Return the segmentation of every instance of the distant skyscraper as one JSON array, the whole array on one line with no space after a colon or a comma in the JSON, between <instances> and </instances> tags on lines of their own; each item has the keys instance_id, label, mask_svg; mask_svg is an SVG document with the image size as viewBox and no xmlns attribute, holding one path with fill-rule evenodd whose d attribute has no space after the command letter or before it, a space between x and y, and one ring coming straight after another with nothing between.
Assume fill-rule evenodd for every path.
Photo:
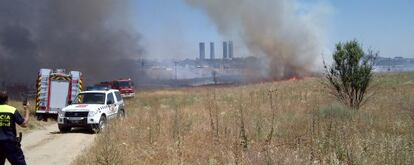
<instances>
[{"instance_id":1,"label":"distant skyscraper","mask_svg":"<svg viewBox=\"0 0 414 165\"><path fill-rule=\"evenodd\" d=\"M230 59L234 58L233 57L233 43L234 42L230 41L228 43L228 54Z\"/></svg>"},{"instance_id":2,"label":"distant skyscraper","mask_svg":"<svg viewBox=\"0 0 414 165\"><path fill-rule=\"evenodd\" d=\"M210 42L210 59L214 59L215 57L215 51L214 46L214 42Z\"/></svg>"},{"instance_id":3,"label":"distant skyscraper","mask_svg":"<svg viewBox=\"0 0 414 165\"><path fill-rule=\"evenodd\" d=\"M199 57L200 60L204 60L205 58L205 43L204 42L200 42L199 45L200 52Z\"/></svg>"},{"instance_id":4,"label":"distant skyscraper","mask_svg":"<svg viewBox=\"0 0 414 165\"><path fill-rule=\"evenodd\" d=\"M227 52L228 54L227 49L227 42L224 41L223 44L223 59L227 59Z\"/></svg>"}]
</instances>

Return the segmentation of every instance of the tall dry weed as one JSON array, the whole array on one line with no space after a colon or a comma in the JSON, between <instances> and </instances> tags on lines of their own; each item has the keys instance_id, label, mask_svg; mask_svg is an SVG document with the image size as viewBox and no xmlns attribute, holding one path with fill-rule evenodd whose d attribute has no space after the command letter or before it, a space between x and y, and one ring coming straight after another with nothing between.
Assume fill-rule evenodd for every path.
<instances>
[{"instance_id":1,"label":"tall dry weed","mask_svg":"<svg viewBox=\"0 0 414 165\"><path fill-rule=\"evenodd\" d=\"M410 117L414 95L414 73L379 75L374 79L379 83L377 93L359 112L351 113L335 102L323 89L317 79L311 78L299 81L285 81L250 85L238 87L194 88L147 92L142 92L134 100L128 100L127 111L128 117L120 122L115 122L112 128L107 130L110 134L102 134L97 138L109 138L118 139L113 148L107 148L105 152L121 152L119 163L124 164L414 164L414 120ZM97 144L89 150L87 157L80 157L77 162L85 162L84 160L99 155L97 148L105 144L97 139ZM99 161L94 159L91 164L95 164ZM118 151L109 151L115 147Z\"/></svg>"}]
</instances>

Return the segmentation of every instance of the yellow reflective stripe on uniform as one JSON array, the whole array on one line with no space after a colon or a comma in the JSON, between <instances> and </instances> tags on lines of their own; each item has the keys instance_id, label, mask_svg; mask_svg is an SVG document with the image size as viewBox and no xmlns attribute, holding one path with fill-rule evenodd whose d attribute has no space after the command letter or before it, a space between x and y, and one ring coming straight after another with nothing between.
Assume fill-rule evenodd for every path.
<instances>
[{"instance_id":1,"label":"yellow reflective stripe on uniform","mask_svg":"<svg viewBox=\"0 0 414 165\"><path fill-rule=\"evenodd\" d=\"M13 107L8 105L0 105L0 113L10 113L14 114L16 110L17 109Z\"/></svg>"}]
</instances>

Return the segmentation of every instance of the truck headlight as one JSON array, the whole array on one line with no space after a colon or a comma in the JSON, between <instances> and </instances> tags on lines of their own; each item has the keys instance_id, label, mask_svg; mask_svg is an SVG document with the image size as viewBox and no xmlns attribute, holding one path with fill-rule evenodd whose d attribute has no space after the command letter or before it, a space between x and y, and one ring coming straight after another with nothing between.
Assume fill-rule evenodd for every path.
<instances>
[{"instance_id":1,"label":"truck headlight","mask_svg":"<svg viewBox=\"0 0 414 165\"><path fill-rule=\"evenodd\" d=\"M88 117L92 117L96 115L97 113L97 111L89 111L88 113Z\"/></svg>"},{"instance_id":2,"label":"truck headlight","mask_svg":"<svg viewBox=\"0 0 414 165\"><path fill-rule=\"evenodd\" d=\"M58 117L60 118L64 117L65 112L61 111L58 112Z\"/></svg>"}]
</instances>

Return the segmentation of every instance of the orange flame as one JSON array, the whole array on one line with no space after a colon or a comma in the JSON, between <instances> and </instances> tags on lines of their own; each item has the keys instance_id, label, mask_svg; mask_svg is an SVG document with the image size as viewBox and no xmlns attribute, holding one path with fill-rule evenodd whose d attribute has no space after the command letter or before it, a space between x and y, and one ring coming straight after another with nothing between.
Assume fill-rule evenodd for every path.
<instances>
[{"instance_id":1,"label":"orange flame","mask_svg":"<svg viewBox=\"0 0 414 165\"><path fill-rule=\"evenodd\" d=\"M287 80L292 81L301 80L302 78L297 76L293 76L291 77Z\"/></svg>"}]
</instances>

